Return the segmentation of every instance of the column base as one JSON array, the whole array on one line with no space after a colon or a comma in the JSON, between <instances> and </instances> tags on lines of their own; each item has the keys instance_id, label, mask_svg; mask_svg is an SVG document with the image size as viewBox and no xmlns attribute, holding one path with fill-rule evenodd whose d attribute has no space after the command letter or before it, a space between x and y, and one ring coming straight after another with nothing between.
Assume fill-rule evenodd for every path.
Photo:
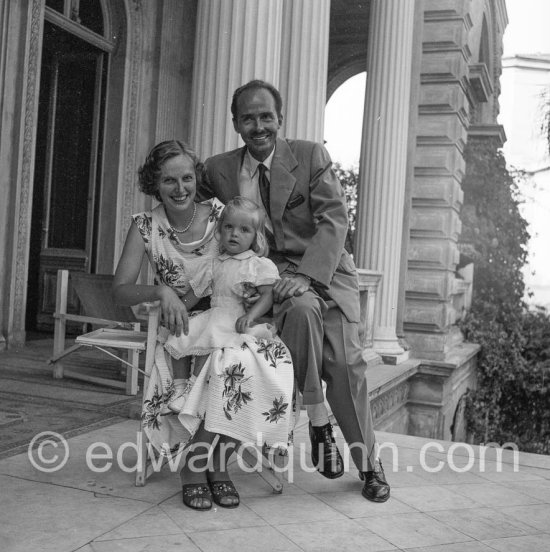
<instances>
[{"instance_id":1,"label":"column base","mask_svg":"<svg viewBox=\"0 0 550 552\"><path fill-rule=\"evenodd\" d=\"M373 349L383 359L384 364L395 365L400 364L409 359L409 351L403 348L396 337L395 339L374 339Z\"/></svg>"}]
</instances>

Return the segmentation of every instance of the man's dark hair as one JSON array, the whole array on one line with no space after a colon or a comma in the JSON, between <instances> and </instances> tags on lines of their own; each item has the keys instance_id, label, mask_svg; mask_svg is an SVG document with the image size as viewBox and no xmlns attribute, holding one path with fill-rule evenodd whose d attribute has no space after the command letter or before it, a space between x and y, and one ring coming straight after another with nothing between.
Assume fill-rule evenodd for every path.
<instances>
[{"instance_id":1,"label":"man's dark hair","mask_svg":"<svg viewBox=\"0 0 550 552\"><path fill-rule=\"evenodd\" d=\"M239 98L242 93L248 90L266 89L274 97L277 115L280 119L282 116L282 106L283 104L280 92L271 84L262 80L255 79L243 85L237 89L235 91L232 98L231 108L231 112L234 119L237 119L237 103Z\"/></svg>"}]
</instances>

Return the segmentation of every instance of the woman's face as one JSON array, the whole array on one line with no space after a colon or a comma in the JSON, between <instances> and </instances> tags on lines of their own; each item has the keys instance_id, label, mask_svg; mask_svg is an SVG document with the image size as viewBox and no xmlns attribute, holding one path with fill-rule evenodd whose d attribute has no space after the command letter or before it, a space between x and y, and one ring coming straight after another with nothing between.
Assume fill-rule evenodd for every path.
<instances>
[{"instance_id":1,"label":"woman's face","mask_svg":"<svg viewBox=\"0 0 550 552\"><path fill-rule=\"evenodd\" d=\"M166 209L173 211L187 211L193 204L196 193L196 175L193 160L187 155L182 154L169 159L161 166L161 172L158 182L158 191L162 202Z\"/></svg>"}]
</instances>

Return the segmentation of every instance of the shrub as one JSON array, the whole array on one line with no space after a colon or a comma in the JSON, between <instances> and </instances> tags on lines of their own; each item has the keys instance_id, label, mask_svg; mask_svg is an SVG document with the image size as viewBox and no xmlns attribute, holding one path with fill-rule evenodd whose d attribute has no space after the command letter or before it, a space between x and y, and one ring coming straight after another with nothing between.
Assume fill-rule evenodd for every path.
<instances>
[{"instance_id":1,"label":"shrub","mask_svg":"<svg viewBox=\"0 0 550 552\"><path fill-rule=\"evenodd\" d=\"M520 198L517 181L522 178L521 174L512 174L507 170L504 157L494 142L472 139L465 150L466 172L463 180L464 202L462 213L463 230L460 246L461 254L475 262L472 308L460 324L467 340L481 344L478 360L478 388L468 395L466 417L469 431L475 442L515 442L521 450L549 454L550 450L550 406L548 384L550 373L550 318L545 310L528 311L523 299L525 288L521 270L526 261L529 235L526 222L519 212Z\"/></svg>"},{"instance_id":2,"label":"shrub","mask_svg":"<svg viewBox=\"0 0 550 552\"><path fill-rule=\"evenodd\" d=\"M333 168L344 190L348 208L349 225L345 248L349 253L353 253L354 239L356 224L357 195L358 181L358 172L356 168L345 169L338 163L334 163Z\"/></svg>"}]
</instances>

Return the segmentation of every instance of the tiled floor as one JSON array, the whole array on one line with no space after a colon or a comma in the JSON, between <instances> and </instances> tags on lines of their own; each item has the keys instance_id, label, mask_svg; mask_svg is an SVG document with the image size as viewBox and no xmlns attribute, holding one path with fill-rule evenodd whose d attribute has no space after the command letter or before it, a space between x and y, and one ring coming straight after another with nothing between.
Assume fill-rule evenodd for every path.
<instances>
[{"instance_id":1,"label":"tiled floor","mask_svg":"<svg viewBox=\"0 0 550 552\"><path fill-rule=\"evenodd\" d=\"M145 488L135 488L131 469L136 459L131 443L135 443L137 422L129 420L71 438L68 443L70 453L66 464L60 471L45 473L33 467L26 453L0 460L0 549L4 552L40 552L197 551L367 551L401 550L419 552L467 552L512 551L545 552L550 550L550 457L519 453L519 464L514 467L512 453L506 452L501 466L492 452L483 461L478 447L469 450L461 445L394 434L378 433L379 442L388 444L381 453L392 489L392 498L385 504L373 504L360 496L361 484L354 469L334 481L300 469L300 449L308 450L305 425L297 431L290 479L281 495L272 494L270 487L256 474L244 474L235 461L232 466L234 480L241 494L242 505L234 510L215 508L208 512L195 512L182 505L178 474L167 469L152 476ZM90 453L105 454L107 449L90 449L91 444L103 442L112 450L112 467L100 474L89 469ZM49 460L63 449L45 446L42 457ZM91 459L98 466L105 466L111 459Z\"/></svg>"}]
</instances>

